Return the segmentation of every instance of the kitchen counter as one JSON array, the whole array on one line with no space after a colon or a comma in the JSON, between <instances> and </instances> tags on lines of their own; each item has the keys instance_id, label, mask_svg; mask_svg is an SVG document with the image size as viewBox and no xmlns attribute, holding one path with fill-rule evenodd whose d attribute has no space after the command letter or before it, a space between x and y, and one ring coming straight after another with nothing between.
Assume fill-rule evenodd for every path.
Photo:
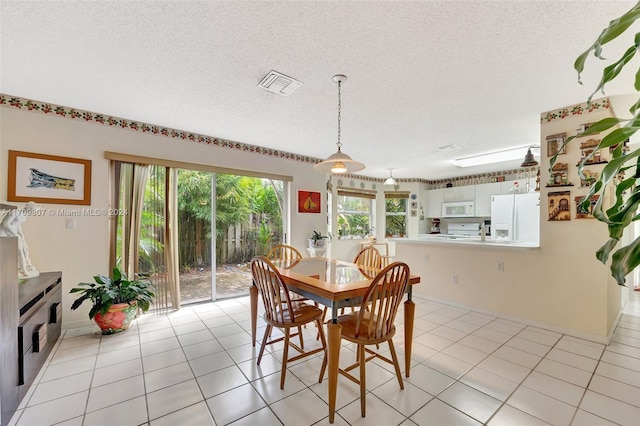
<instances>
[{"instance_id":1,"label":"kitchen counter","mask_svg":"<svg viewBox=\"0 0 640 426\"><path fill-rule=\"evenodd\" d=\"M536 249L540 247L539 243L535 242L527 242L503 240L492 240L488 237L485 241L481 241L480 237L473 237L449 235L439 234L441 235L433 235L417 238L389 239L392 241L399 243L422 244L435 244L452 245L475 246L497 247L516 248Z\"/></svg>"}]
</instances>

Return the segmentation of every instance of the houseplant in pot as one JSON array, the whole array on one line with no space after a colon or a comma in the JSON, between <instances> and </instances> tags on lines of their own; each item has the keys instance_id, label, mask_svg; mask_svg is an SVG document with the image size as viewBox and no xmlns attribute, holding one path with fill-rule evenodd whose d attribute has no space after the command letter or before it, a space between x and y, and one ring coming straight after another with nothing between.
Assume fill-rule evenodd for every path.
<instances>
[{"instance_id":1,"label":"houseplant in pot","mask_svg":"<svg viewBox=\"0 0 640 426\"><path fill-rule=\"evenodd\" d=\"M581 178L585 178L585 169L594 154L604 149L609 149L612 154L610 161L604 166L601 173L591 184L588 192L580 202L582 209L589 209L591 200L597 198L592 214L598 220L606 224L610 237L596 252L597 259L606 264L611 259L611 274L619 285L625 285L627 275L640 265L640 237L625 246L616 248L621 242L624 230L632 226L640 217L637 213L640 203L640 149L634 149L629 153L624 149L626 141L640 131L640 99L637 95L640 90L640 68L630 60L637 59L638 47L640 43L640 34L632 31L627 40L627 48L619 59L602 68L602 78L588 100L589 105L593 96L600 91L604 92L605 86L617 78L625 67L630 68L635 77L625 81L629 83L629 93L635 93L637 98L629 110L628 118L606 117L592 124L586 129L581 129L578 134L567 138L558 152L564 152L565 146L578 138L608 131L607 135L601 138L596 148L578 163L578 171ZM574 67L578 74L579 82L588 57L592 54L599 59L603 59L603 46L623 35L640 17L640 1L623 15L610 21L609 25L604 28L594 43L575 60ZM558 158L557 153L550 159L550 173ZM605 206L604 201L611 199L610 206Z\"/></svg>"},{"instance_id":2,"label":"houseplant in pot","mask_svg":"<svg viewBox=\"0 0 640 426\"><path fill-rule=\"evenodd\" d=\"M312 236L308 240L308 244L309 248L325 248L326 246L326 242L331 240L330 239L330 234L328 235L323 235L319 232L314 230Z\"/></svg>"},{"instance_id":3,"label":"houseplant in pot","mask_svg":"<svg viewBox=\"0 0 640 426\"><path fill-rule=\"evenodd\" d=\"M94 283L79 283L79 287L72 288L69 293L79 293L79 297L73 302L71 309L74 310L80 307L87 299L94 303L89 313L89 318L95 321L105 335L117 333L126 330L135 316L138 309L145 313L149 308L155 295L151 290L153 284L148 275L139 273L134 280L129 280L116 266L110 277L99 274L94 276Z\"/></svg>"}]
</instances>

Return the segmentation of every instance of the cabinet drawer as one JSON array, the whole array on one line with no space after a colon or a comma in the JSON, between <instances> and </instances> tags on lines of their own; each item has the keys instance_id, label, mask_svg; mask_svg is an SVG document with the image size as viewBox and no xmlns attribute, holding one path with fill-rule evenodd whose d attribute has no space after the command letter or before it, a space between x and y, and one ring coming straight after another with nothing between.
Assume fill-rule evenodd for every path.
<instances>
[{"instance_id":1,"label":"cabinet drawer","mask_svg":"<svg viewBox=\"0 0 640 426\"><path fill-rule=\"evenodd\" d=\"M38 370L32 371L31 365L36 365L39 358L46 355L40 352L33 352L34 334L38 335L38 343L42 335L46 336L48 318L45 300L38 303L31 310L32 314L27 318L22 321L18 328L19 380L19 384L21 385L28 381L31 375L35 376Z\"/></svg>"}]
</instances>

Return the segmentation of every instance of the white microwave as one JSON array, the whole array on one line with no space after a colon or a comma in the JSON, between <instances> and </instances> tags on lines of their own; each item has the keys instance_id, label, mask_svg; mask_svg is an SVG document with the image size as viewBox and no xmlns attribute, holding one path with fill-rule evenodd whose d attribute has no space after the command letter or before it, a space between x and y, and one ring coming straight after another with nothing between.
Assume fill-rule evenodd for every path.
<instances>
[{"instance_id":1,"label":"white microwave","mask_svg":"<svg viewBox=\"0 0 640 426\"><path fill-rule=\"evenodd\" d=\"M475 206L473 201L463 201L461 202L444 202L442 205L442 217L471 217L475 216Z\"/></svg>"}]
</instances>

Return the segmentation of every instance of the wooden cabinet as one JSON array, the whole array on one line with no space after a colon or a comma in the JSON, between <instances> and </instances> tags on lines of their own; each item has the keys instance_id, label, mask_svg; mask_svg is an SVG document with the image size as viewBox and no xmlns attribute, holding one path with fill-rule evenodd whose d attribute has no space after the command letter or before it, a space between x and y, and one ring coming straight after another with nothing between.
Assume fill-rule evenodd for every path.
<instances>
[{"instance_id":1,"label":"wooden cabinet","mask_svg":"<svg viewBox=\"0 0 640 426\"><path fill-rule=\"evenodd\" d=\"M46 360L61 333L61 311L62 288L60 272L45 272L36 277L27 280L19 286L19 302L18 349L18 372L19 394L20 400L24 397L40 369Z\"/></svg>"},{"instance_id":2,"label":"wooden cabinet","mask_svg":"<svg viewBox=\"0 0 640 426\"><path fill-rule=\"evenodd\" d=\"M444 193L444 189L433 189L427 191L427 217L432 218L440 218L442 214L442 206Z\"/></svg>"},{"instance_id":3,"label":"wooden cabinet","mask_svg":"<svg viewBox=\"0 0 640 426\"><path fill-rule=\"evenodd\" d=\"M23 397L24 397L54 346L61 333L61 309L62 289L60 272L47 272L19 283L17 268L18 263L17 248L17 238L0 237L0 398L1 426L7 425Z\"/></svg>"},{"instance_id":4,"label":"wooden cabinet","mask_svg":"<svg viewBox=\"0 0 640 426\"><path fill-rule=\"evenodd\" d=\"M501 182L493 182L495 183L480 184L476 185L475 203L476 209L476 215L480 217L491 217L491 196L501 194Z\"/></svg>"},{"instance_id":5,"label":"wooden cabinet","mask_svg":"<svg viewBox=\"0 0 640 426\"><path fill-rule=\"evenodd\" d=\"M19 403L18 372L18 339L17 335L18 325L18 276L17 267L18 263L17 250L17 237L0 237L0 410L1 414L0 419L3 426L8 424Z\"/></svg>"}]
</instances>

